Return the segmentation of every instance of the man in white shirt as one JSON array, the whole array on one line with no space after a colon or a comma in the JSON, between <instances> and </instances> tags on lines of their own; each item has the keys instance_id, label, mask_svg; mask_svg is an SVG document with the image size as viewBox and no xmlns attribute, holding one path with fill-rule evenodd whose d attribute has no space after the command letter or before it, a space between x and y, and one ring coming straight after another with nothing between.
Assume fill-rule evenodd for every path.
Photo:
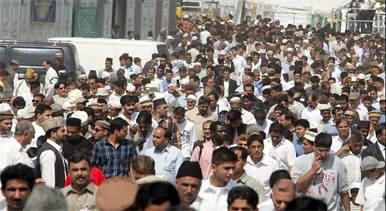
<instances>
[{"instance_id":1,"label":"man in white shirt","mask_svg":"<svg viewBox=\"0 0 386 211\"><path fill-rule=\"evenodd\" d=\"M317 107L318 103L318 96L314 95L312 95L307 97L307 105L308 105L305 110L304 109L301 115L301 119L307 119L310 123L310 128L317 128L322 118L320 111Z\"/></svg>"},{"instance_id":2,"label":"man in white shirt","mask_svg":"<svg viewBox=\"0 0 386 211\"><path fill-rule=\"evenodd\" d=\"M361 169L365 172L365 176L366 176L363 180L356 199L356 203L361 205L362 210L369 211L378 211L385 210L385 175L384 171L385 163L384 161L378 161L375 157L367 156L362 161L361 165Z\"/></svg>"},{"instance_id":3,"label":"man in white shirt","mask_svg":"<svg viewBox=\"0 0 386 211\"><path fill-rule=\"evenodd\" d=\"M232 180L233 172L237 160L237 156L229 149L225 147L221 147L213 151L212 162L212 174L208 179L203 181L200 191L196 200L191 206L198 211L222 211L227 210L227 197L230 190L235 184Z\"/></svg>"},{"instance_id":4,"label":"man in white shirt","mask_svg":"<svg viewBox=\"0 0 386 211\"><path fill-rule=\"evenodd\" d=\"M4 141L10 139L12 136L11 127L12 129L13 118L14 116L10 107L9 104L3 103L1 103L0 106L0 141Z\"/></svg>"},{"instance_id":5,"label":"man in white shirt","mask_svg":"<svg viewBox=\"0 0 386 211\"><path fill-rule=\"evenodd\" d=\"M15 133L14 137L10 140L0 142L0 173L6 166L14 165L18 163L22 163L28 166L33 167L32 160L28 156L26 152L24 151L26 146L30 143L35 133L34 128L29 121L19 121L16 126Z\"/></svg>"},{"instance_id":6,"label":"man in white shirt","mask_svg":"<svg viewBox=\"0 0 386 211\"><path fill-rule=\"evenodd\" d=\"M50 119L52 116L52 111L51 107L45 104L39 104L35 109L35 114L36 120L32 122L32 124L35 130L35 134L34 137L31 142L30 146L32 147L36 147L37 145L37 140L40 136L44 136L46 134L44 130L41 125L43 121Z\"/></svg>"},{"instance_id":7,"label":"man in white shirt","mask_svg":"<svg viewBox=\"0 0 386 211\"><path fill-rule=\"evenodd\" d=\"M181 151L174 146L169 144L169 141L171 137L171 133L164 128L158 126L153 132L153 140L152 138L153 146L142 151L143 156L144 154L153 158L155 162L155 167L156 175L161 176L174 185L177 173L179 168L183 161L183 155Z\"/></svg>"},{"instance_id":8,"label":"man in white shirt","mask_svg":"<svg viewBox=\"0 0 386 211\"><path fill-rule=\"evenodd\" d=\"M53 96L55 91L54 86L57 83L58 79L58 75L56 71L51 65L51 61L45 60L44 60L42 64L42 65L46 71L45 77L44 88L46 96Z\"/></svg>"},{"instance_id":9,"label":"man in white shirt","mask_svg":"<svg viewBox=\"0 0 386 211\"><path fill-rule=\"evenodd\" d=\"M52 187L63 188L66 175L66 164L64 158L62 154L62 149L61 142L65 139L66 131L64 126L64 122L63 118L59 117L55 117L47 120L42 123L43 128L46 132L47 138L46 144L45 142L38 151L37 158L37 170L41 177L44 181L47 186Z\"/></svg>"},{"instance_id":10,"label":"man in white shirt","mask_svg":"<svg viewBox=\"0 0 386 211\"><path fill-rule=\"evenodd\" d=\"M277 161L270 157L270 156L263 153L264 148L264 144L263 139L260 135L254 134L248 137L247 143L249 154L247 158L247 162L244 168L247 174L254 178L262 184L264 188L264 195L258 197L263 201L269 198L271 189L269 185L269 179L272 173L278 169L279 169L279 165Z\"/></svg>"},{"instance_id":11,"label":"man in white shirt","mask_svg":"<svg viewBox=\"0 0 386 211\"><path fill-rule=\"evenodd\" d=\"M284 179L284 178L276 181L272 188L271 198L268 200L258 205L259 211L284 211L289 203L296 197L295 184L289 179Z\"/></svg>"},{"instance_id":12,"label":"man in white shirt","mask_svg":"<svg viewBox=\"0 0 386 211\"><path fill-rule=\"evenodd\" d=\"M361 163L361 155L362 147L364 142L363 138L360 133L355 131L349 139L349 143L344 146L344 150L342 150L342 154L339 156L342 160L346 167L347 171L347 180L350 187L361 182L361 171L360 167Z\"/></svg>"},{"instance_id":13,"label":"man in white shirt","mask_svg":"<svg viewBox=\"0 0 386 211\"><path fill-rule=\"evenodd\" d=\"M186 110L182 107L176 107L174 111L174 120L176 124L177 130L178 133L176 134L177 140L177 144L176 142L177 147L181 149L184 159L190 159L193 148L193 145L197 139L196 138L194 127L194 124L190 121L185 118L185 114Z\"/></svg>"},{"instance_id":14,"label":"man in white shirt","mask_svg":"<svg viewBox=\"0 0 386 211\"><path fill-rule=\"evenodd\" d=\"M282 132L285 129L278 123L273 123L270 127L269 132L269 136L268 138L264 140L264 153L269 155L273 158L277 160L279 163L280 168L286 169L290 171L292 168L295 162L296 154L294 145L288 140L283 137Z\"/></svg>"}]
</instances>

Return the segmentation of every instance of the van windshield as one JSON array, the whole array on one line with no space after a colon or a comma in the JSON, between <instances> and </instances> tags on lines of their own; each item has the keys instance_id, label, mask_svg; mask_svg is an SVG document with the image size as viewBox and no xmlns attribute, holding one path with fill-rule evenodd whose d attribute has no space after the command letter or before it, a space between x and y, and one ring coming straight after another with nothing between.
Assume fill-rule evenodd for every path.
<instances>
[{"instance_id":1,"label":"van windshield","mask_svg":"<svg viewBox=\"0 0 386 211\"><path fill-rule=\"evenodd\" d=\"M21 66L37 67L41 66L42 62L47 59L51 59L55 56L60 56L64 55L62 49L56 48L52 48L24 47L15 47L10 49L10 55L11 59L15 59L19 61Z\"/></svg>"}]
</instances>

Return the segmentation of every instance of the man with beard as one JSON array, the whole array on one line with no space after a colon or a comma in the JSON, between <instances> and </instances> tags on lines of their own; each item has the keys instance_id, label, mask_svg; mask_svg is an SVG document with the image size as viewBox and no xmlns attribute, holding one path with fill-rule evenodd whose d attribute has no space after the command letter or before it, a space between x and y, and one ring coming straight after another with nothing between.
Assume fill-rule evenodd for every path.
<instances>
[{"instance_id":1,"label":"man with beard","mask_svg":"<svg viewBox=\"0 0 386 211\"><path fill-rule=\"evenodd\" d=\"M179 194L180 199L182 204L189 206L194 202L197 197L198 194L201 186L202 175L200 167L198 162L186 161L184 161L181 165L177 173L176 180L176 188Z\"/></svg>"},{"instance_id":2,"label":"man with beard","mask_svg":"<svg viewBox=\"0 0 386 211\"><path fill-rule=\"evenodd\" d=\"M99 168L103 170L105 176L108 178L115 176L127 176L129 172L129 168L131 161L137 156L134 143L130 141L125 138L128 133L128 123L122 118L119 117L111 121L109 130L109 134L107 138L99 141L94 145L91 162L93 166L97 166Z\"/></svg>"},{"instance_id":3,"label":"man with beard","mask_svg":"<svg viewBox=\"0 0 386 211\"><path fill-rule=\"evenodd\" d=\"M90 155L93 147L92 143L87 140L86 138L81 135L81 120L77 118L72 118L72 117L66 119L66 127L67 135L65 140L63 143L63 152L62 152L65 159L69 160L71 156L74 152L76 150L82 151L82 152L87 154Z\"/></svg>"},{"instance_id":4,"label":"man with beard","mask_svg":"<svg viewBox=\"0 0 386 211\"><path fill-rule=\"evenodd\" d=\"M90 182L90 170L91 166L87 156L80 152L75 152L69 161L69 174L73 179L71 185L66 187L61 190L66 199L67 203L69 206L69 210L94 210L96 205L95 199L96 193L96 186Z\"/></svg>"},{"instance_id":5,"label":"man with beard","mask_svg":"<svg viewBox=\"0 0 386 211\"><path fill-rule=\"evenodd\" d=\"M1 176L1 190L6 200L6 205L0 203L0 210L4 210L13 211L23 210L25 203L30 195L35 184L35 177L33 169L21 163L11 166L9 166L2 171Z\"/></svg>"}]
</instances>

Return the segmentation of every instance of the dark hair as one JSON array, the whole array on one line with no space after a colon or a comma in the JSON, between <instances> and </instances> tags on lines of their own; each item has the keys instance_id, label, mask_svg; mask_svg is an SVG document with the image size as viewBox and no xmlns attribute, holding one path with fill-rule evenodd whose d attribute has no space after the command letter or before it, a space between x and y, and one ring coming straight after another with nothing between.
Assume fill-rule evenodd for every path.
<instances>
[{"instance_id":1,"label":"dark hair","mask_svg":"<svg viewBox=\"0 0 386 211\"><path fill-rule=\"evenodd\" d=\"M332 139L330 135L326 133L319 133L315 138L315 146L318 147L330 148L332 144Z\"/></svg>"},{"instance_id":2,"label":"dark hair","mask_svg":"<svg viewBox=\"0 0 386 211\"><path fill-rule=\"evenodd\" d=\"M285 210L286 211L310 211L308 210L317 211L327 211L327 206L323 201L309 197L305 196L301 196L296 198L289 203L288 204Z\"/></svg>"},{"instance_id":3,"label":"dark hair","mask_svg":"<svg viewBox=\"0 0 386 211\"><path fill-rule=\"evenodd\" d=\"M184 115L186 111L184 107L178 106L180 107L176 107L174 110L174 114L183 114Z\"/></svg>"},{"instance_id":4,"label":"dark hair","mask_svg":"<svg viewBox=\"0 0 386 211\"><path fill-rule=\"evenodd\" d=\"M283 130L283 126L280 124L275 122L271 124L269 129L269 133L274 132L276 132L282 134Z\"/></svg>"},{"instance_id":5,"label":"dark hair","mask_svg":"<svg viewBox=\"0 0 386 211\"><path fill-rule=\"evenodd\" d=\"M231 150L226 147L221 147L213 151L212 158L212 164L219 165L226 162L235 162L237 161L237 157Z\"/></svg>"},{"instance_id":6,"label":"dark hair","mask_svg":"<svg viewBox=\"0 0 386 211\"><path fill-rule=\"evenodd\" d=\"M87 154L79 150L75 150L72 155L71 155L69 160L69 164L73 163L77 163L84 160L88 163L91 168L91 165L89 157Z\"/></svg>"},{"instance_id":7,"label":"dark hair","mask_svg":"<svg viewBox=\"0 0 386 211\"><path fill-rule=\"evenodd\" d=\"M138 115L136 121L138 124L140 121L144 121L144 123L148 124L152 124L152 116L150 112L148 111L140 111Z\"/></svg>"},{"instance_id":8,"label":"dark hair","mask_svg":"<svg viewBox=\"0 0 386 211\"><path fill-rule=\"evenodd\" d=\"M250 135L247 139L247 146L249 147L253 142L257 141L263 145L264 145L264 141L263 141L264 139L260 136L262 135L257 134L254 134Z\"/></svg>"},{"instance_id":9,"label":"dark hair","mask_svg":"<svg viewBox=\"0 0 386 211\"><path fill-rule=\"evenodd\" d=\"M197 102L198 105L205 104L209 104L210 102L209 98L206 96L201 96L198 100L198 104Z\"/></svg>"},{"instance_id":10,"label":"dark hair","mask_svg":"<svg viewBox=\"0 0 386 211\"><path fill-rule=\"evenodd\" d=\"M40 104L36 106L35 111L35 115L37 116L38 114L42 114L46 111L50 111L53 109L48 105L44 104Z\"/></svg>"},{"instance_id":11,"label":"dark hair","mask_svg":"<svg viewBox=\"0 0 386 211\"><path fill-rule=\"evenodd\" d=\"M142 174L149 174L154 175L155 173L155 164L154 160L150 157L145 155L138 155L136 158L135 157L131 163L133 170Z\"/></svg>"},{"instance_id":12,"label":"dark hair","mask_svg":"<svg viewBox=\"0 0 386 211\"><path fill-rule=\"evenodd\" d=\"M269 183L271 190L273 187L279 180L284 179L290 179L291 181L291 177L288 171L283 169L279 169L281 170L277 170L272 173L269 179Z\"/></svg>"},{"instance_id":13,"label":"dark hair","mask_svg":"<svg viewBox=\"0 0 386 211\"><path fill-rule=\"evenodd\" d=\"M258 194L251 188L247 186L243 185L244 186L236 186L231 189L228 194L227 202L228 204L228 208L236 199L246 200L248 205L249 205L254 209L256 208L258 203L259 203Z\"/></svg>"},{"instance_id":14,"label":"dark hair","mask_svg":"<svg viewBox=\"0 0 386 211\"><path fill-rule=\"evenodd\" d=\"M115 130L120 130L125 127L128 126L128 125L127 121L119 117L116 118L110 122L110 126L109 131L110 133L114 133Z\"/></svg>"},{"instance_id":15,"label":"dark hair","mask_svg":"<svg viewBox=\"0 0 386 211\"><path fill-rule=\"evenodd\" d=\"M180 204L180 199L177 191L173 185L167 182L152 182L154 183L149 183L141 184L138 191L136 195L135 204L136 205L135 210L143 210L148 206L154 204L159 205L165 202L169 202L171 206L174 206Z\"/></svg>"},{"instance_id":16,"label":"dark hair","mask_svg":"<svg viewBox=\"0 0 386 211\"><path fill-rule=\"evenodd\" d=\"M122 106L123 106L129 103L137 103L139 101L137 96L125 95L121 97L120 102Z\"/></svg>"},{"instance_id":17,"label":"dark hair","mask_svg":"<svg viewBox=\"0 0 386 211\"><path fill-rule=\"evenodd\" d=\"M297 126L301 126L307 129L308 128L310 127L309 121L305 119L299 119L297 122L296 120L295 127Z\"/></svg>"},{"instance_id":18,"label":"dark hair","mask_svg":"<svg viewBox=\"0 0 386 211\"><path fill-rule=\"evenodd\" d=\"M62 81L58 81L54 86L54 89L58 89L60 86L61 85L63 84L66 88L67 84L67 83L61 80Z\"/></svg>"},{"instance_id":19,"label":"dark hair","mask_svg":"<svg viewBox=\"0 0 386 211\"><path fill-rule=\"evenodd\" d=\"M15 98L12 103L12 106L15 108L24 108L26 105L26 103L23 97L19 96L15 97Z\"/></svg>"},{"instance_id":20,"label":"dark hair","mask_svg":"<svg viewBox=\"0 0 386 211\"><path fill-rule=\"evenodd\" d=\"M35 177L34 170L30 167L24 164L18 163L19 164L9 166L2 170L0 178L1 178L1 190L5 190L8 181L15 179L23 180L23 181L27 182L28 185L31 190L35 184Z\"/></svg>"},{"instance_id":21,"label":"dark hair","mask_svg":"<svg viewBox=\"0 0 386 211\"><path fill-rule=\"evenodd\" d=\"M377 137L378 136L381 135L382 131L385 130L386 126L385 122L384 124L383 122L382 124L380 124L378 128L377 127L375 132Z\"/></svg>"},{"instance_id":22,"label":"dark hair","mask_svg":"<svg viewBox=\"0 0 386 211\"><path fill-rule=\"evenodd\" d=\"M249 154L248 153L247 149L244 147L238 146L235 146L231 147L232 152L239 151L241 152L241 158L243 161L247 161L246 160Z\"/></svg>"},{"instance_id":23,"label":"dark hair","mask_svg":"<svg viewBox=\"0 0 386 211\"><path fill-rule=\"evenodd\" d=\"M251 84L245 84L244 87L244 91L247 87L251 87L251 88L254 93L255 87Z\"/></svg>"},{"instance_id":24,"label":"dark hair","mask_svg":"<svg viewBox=\"0 0 386 211\"><path fill-rule=\"evenodd\" d=\"M231 109L226 115L227 119L231 121L241 120L241 112L238 110Z\"/></svg>"}]
</instances>

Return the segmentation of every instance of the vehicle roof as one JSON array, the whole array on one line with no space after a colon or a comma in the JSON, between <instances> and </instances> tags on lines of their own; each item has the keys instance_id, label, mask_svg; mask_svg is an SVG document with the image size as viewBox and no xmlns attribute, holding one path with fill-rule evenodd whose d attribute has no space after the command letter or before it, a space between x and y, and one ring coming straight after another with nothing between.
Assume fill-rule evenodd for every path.
<instances>
[{"instance_id":1,"label":"vehicle roof","mask_svg":"<svg viewBox=\"0 0 386 211\"><path fill-rule=\"evenodd\" d=\"M93 38L75 37L55 37L47 39L50 42L57 42L59 43L68 41L73 42L84 42L82 43L93 42L105 43L107 44L118 43L123 44L121 43L134 44L150 45L159 44L165 44L165 43L157 41L147 40L136 40L120 39L100 38Z\"/></svg>"},{"instance_id":2,"label":"vehicle roof","mask_svg":"<svg viewBox=\"0 0 386 211\"><path fill-rule=\"evenodd\" d=\"M28 41L27 41L9 40L0 40L0 45L15 45L19 46L24 45L22 46L39 47L63 47L74 46L70 43L60 43L48 42L44 42L36 41L38 42Z\"/></svg>"}]
</instances>

